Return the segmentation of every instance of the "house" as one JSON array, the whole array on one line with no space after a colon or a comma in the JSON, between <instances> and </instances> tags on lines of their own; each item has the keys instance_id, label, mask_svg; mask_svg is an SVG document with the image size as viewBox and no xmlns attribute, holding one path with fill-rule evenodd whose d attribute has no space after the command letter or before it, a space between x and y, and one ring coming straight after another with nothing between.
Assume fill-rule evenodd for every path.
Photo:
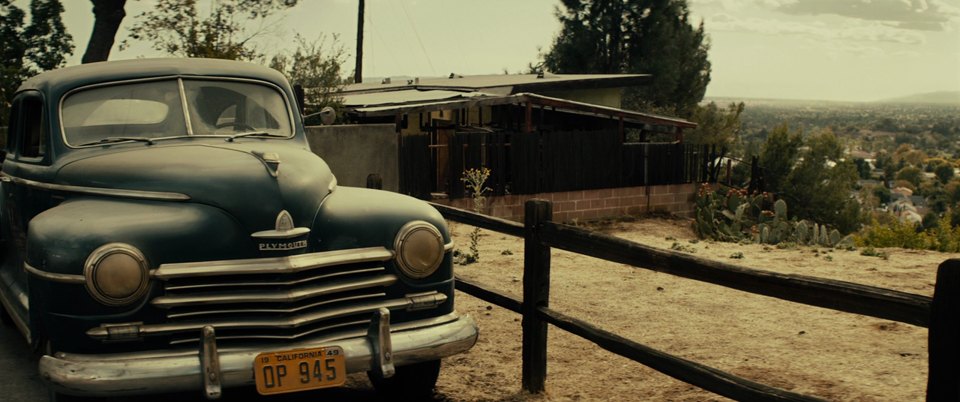
<instances>
[{"instance_id":1,"label":"house","mask_svg":"<svg viewBox=\"0 0 960 402\"><path fill-rule=\"evenodd\" d=\"M556 75L550 74L463 76L453 74L444 78L383 79L379 82L348 85L342 93L347 125L310 128L311 145L340 172L353 170L355 178L339 178L346 185L363 185L368 174L380 175L384 188L469 209L470 201L461 178L466 168L490 167L488 211L491 215L516 219L522 216L523 201L536 197L555 201L555 217L560 220L587 219L657 210L690 215L697 183L710 180L708 168L722 155L701 146L683 144L683 130L696 127L694 123L677 118L621 109L623 88L648 83L651 76L642 74L586 75ZM368 153L374 148L377 155L358 157L353 152ZM365 160L373 161L376 166L357 166Z\"/></svg>"}]
</instances>

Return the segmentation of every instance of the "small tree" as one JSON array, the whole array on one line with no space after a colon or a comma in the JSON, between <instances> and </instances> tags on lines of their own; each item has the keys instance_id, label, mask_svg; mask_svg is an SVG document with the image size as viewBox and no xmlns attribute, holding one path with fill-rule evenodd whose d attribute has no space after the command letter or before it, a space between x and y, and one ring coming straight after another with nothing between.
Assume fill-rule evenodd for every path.
<instances>
[{"instance_id":1,"label":"small tree","mask_svg":"<svg viewBox=\"0 0 960 402\"><path fill-rule=\"evenodd\" d=\"M765 190L779 192L783 190L788 176L797 162L799 155L799 150L803 142L801 131L791 131L785 122L774 128L767 138L761 149L759 160L759 165L763 168L764 180L766 184Z\"/></svg>"},{"instance_id":2,"label":"small tree","mask_svg":"<svg viewBox=\"0 0 960 402\"><path fill-rule=\"evenodd\" d=\"M318 112L328 106L337 109L341 107L343 101L340 92L343 86L344 81L341 75L341 69L346 57L343 46L339 43L337 35L333 35L330 44L322 34L318 39L310 42L297 33L296 38L298 46L291 56L280 54L271 58L270 67L282 72L291 83L297 83L306 88L305 99L307 106L305 114L309 116ZM316 119L308 119L307 124L317 124Z\"/></svg>"},{"instance_id":3,"label":"small tree","mask_svg":"<svg viewBox=\"0 0 960 402\"><path fill-rule=\"evenodd\" d=\"M25 26L24 19L26 15L23 10L13 5L11 0L0 0L0 126L7 126L11 100L16 90L24 80L40 71L51 70L63 66L67 56L71 54L73 49L72 38L66 31L61 19L63 7L59 0L31 0L29 7L31 15L30 23Z\"/></svg>"},{"instance_id":4,"label":"small tree","mask_svg":"<svg viewBox=\"0 0 960 402\"><path fill-rule=\"evenodd\" d=\"M137 15L135 24L130 28L130 39L152 42L153 48L173 56L182 57L215 58L252 61L260 59L264 56L254 47L252 40L261 35L267 30L266 18L283 3L275 3L271 0L220 0L208 17L202 18L197 15L197 0L158 0L154 8ZM241 19L258 21L258 29L250 30L244 28L252 24L242 23ZM121 50L129 47L128 39L121 42Z\"/></svg>"},{"instance_id":5,"label":"small tree","mask_svg":"<svg viewBox=\"0 0 960 402\"><path fill-rule=\"evenodd\" d=\"M742 126L740 117L744 110L744 103L732 103L726 108L720 108L713 101L704 106L697 106L690 119L697 123L698 127L685 133L685 141L691 143L724 146L730 146L738 141L740 132Z\"/></svg>"},{"instance_id":6,"label":"small tree","mask_svg":"<svg viewBox=\"0 0 960 402\"><path fill-rule=\"evenodd\" d=\"M847 234L859 229L861 217L859 204L852 194L858 179L856 168L852 161L842 159L843 147L832 131L824 131L812 137L807 141L808 149L801 154L801 161L792 169L787 177L780 194L789 200L797 216L815 221L832 225Z\"/></svg>"}]
</instances>

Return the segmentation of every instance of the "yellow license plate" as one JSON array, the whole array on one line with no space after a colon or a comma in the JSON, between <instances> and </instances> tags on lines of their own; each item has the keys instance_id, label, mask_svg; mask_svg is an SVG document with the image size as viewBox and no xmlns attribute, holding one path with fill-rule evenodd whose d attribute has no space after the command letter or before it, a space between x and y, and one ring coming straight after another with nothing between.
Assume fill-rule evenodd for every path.
<instances>
[{"instance_id":1,"label":"yellow license plate","mask_svg":"<svg viewBox=\"0 0 960 402\"><path fill-rule=\"evenodd\" d=\"M255 380L258 393L264 395L284 393L323 388L342 386L345 382L347 375L345 367L345 358L342 347L328 347L261 353L255 358L254 367Z\"/></svg>"}]
</instances>

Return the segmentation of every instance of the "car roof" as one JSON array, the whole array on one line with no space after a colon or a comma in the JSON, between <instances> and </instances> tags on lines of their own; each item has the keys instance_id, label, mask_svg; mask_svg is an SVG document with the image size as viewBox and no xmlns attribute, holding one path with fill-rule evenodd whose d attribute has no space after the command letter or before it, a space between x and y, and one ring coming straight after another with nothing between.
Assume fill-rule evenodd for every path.
<instances>
[{"instance_id":1,"label":"car roof","mask_svg":"<svg viewBox=\"0 0 960 402\"><path fill-rule=\"evenodd\" d=\"M37 90L57 98L69 90L82 86L106 82L168 76L209 76L258 79L267 81L284 87L286 83L285 77L277 71L258 64L228 60L189 58L160 58L158 59L138 59L92 63L58 69L42 73L25 81L17 91Z\"/></svg>"}]
</instances>

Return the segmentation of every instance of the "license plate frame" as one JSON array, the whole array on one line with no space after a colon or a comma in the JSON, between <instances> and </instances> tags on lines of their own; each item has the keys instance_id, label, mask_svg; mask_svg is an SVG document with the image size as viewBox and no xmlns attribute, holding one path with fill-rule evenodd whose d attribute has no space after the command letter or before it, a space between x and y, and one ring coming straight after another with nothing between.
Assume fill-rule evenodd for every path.
<instances>
[{"instance_id":1,"label":"license plate frame","mask_svg":"<svg viewBox=\"0 0 960 402\"><path fill-rule=\"evenodd\" d=\"M338 346L327 346L323 347L266 352L260 353L254 358L254 370L255 382L258 393L262 395L270 395L343 386L347 378L345 356L342 348Z\"/></svg>"}]
</instances>

